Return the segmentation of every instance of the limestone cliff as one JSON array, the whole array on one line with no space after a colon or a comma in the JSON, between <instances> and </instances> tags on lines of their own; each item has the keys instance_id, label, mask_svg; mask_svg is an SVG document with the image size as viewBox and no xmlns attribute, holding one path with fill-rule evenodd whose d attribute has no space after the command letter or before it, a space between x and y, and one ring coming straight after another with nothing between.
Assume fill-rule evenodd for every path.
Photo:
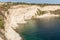
<instances>
[{"instance_id":1,"label":"limestone cliff","mask_svg":"<svg viewBox=\"0 0 60 40\"><path fill-rule=\"evenodd\" d=\"M57 14L54 14L54 12L53 11L55 11L55 10L60 10L60 5L59 6L57 5L56 7L55 5L48 5L48 6L41 7L40 5L26 5L24 4L24 5L19 4L19 5L13 5L9 7L8 10L4 11L5 18L4 18L5 24L4 24L4 27L5 27L5 32L4 32L5 34L4 34L6 38L6 40L21 40L24 39L20 35L19 33L16 32L14 29L17 29L18 28L18 22L19 24L26 24L27 23L27 20L33 19L32 18L47 18L47 17L53 17L54 15L56 17L60 16L60 12L58 13L58 11L57 11ZM51 10L53 13L51 13ZM8 6L8 5L7 5ZM5 19L6 18L6 19Z\"/></svg>"}]
</instances>

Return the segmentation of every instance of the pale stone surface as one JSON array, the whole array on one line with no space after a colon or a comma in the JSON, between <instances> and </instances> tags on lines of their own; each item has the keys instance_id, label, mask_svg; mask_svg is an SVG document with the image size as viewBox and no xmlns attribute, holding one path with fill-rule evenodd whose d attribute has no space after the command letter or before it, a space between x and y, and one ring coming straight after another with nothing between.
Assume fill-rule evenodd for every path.
<instances>
[{"instance_id":1,"label":"pale stone surface","mask_svg":"<svg viewBox=\"0 0 60 40\"><path fill-rule=\"evenodd\" d=\"M5 32L6 30L5 35L6 36L8 40L19 40L24 39L20 36L21 35L14 30L15 29L19 26L18 25L17 23L21 23L19 24L23 23L21 24L26 23L28 22L25 20L28 20L32 18L33 17L40 18L44 17L48 17L49 15L49 17L53 16L57 16L59 15L50 14L50 12L47 13L43 15L39 16L38 15L36 16L38 9L42 10L43 11L54 11L58 9L60 9L60 6L47 6L43 7L32 5L34 6L29 5L31 6L25 5L20 5L16 6L12 6L8 11L9 11L9 15L6 15L7 18L5 26Z\"/></svg>"}]
</instances>

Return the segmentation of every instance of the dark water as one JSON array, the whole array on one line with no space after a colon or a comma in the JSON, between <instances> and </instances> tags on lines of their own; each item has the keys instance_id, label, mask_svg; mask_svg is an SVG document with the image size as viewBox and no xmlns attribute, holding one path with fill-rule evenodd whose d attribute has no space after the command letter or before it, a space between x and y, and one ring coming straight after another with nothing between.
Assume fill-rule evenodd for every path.
<instances>
[{"instance_id":1,"label":"dark water","mask_svg":"<svg viewBox=\"0 0 60 40\"><path fill-rule=\"evenodd\" d=\"M60 17L54 17L50 18L46 18L36 19L29 20L28 23L24 25L24 28L23 28L21 33L20 33L23 39L24 40L60 40Z\"/></svg>"}]
</instances>

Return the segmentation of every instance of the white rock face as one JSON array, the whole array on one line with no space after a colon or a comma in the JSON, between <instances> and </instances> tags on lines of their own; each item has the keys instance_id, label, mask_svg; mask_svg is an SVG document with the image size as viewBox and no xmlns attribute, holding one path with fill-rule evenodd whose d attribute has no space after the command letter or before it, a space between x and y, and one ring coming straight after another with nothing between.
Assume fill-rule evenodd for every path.
<instances>
[{"instance_id":1,"label":"white rock face","mask_svg":"<svg viewBox=\"0 0 60 40\"><path fill-rule=\"evenodd\" d=\"M15 28L17 25L18 27L17 23L26 23L26 21L24 21L32 18L32 16L35 16L37 9L37 7L33 6L30 7L22 8L18 7L20 8L16 9L18 8L14 9L9 9L9 14L10 12L8 19L9 17L9 22L11 26Z\"/></svg>"},{"instance_id":2,"label":"white rock face","mask_svg":"<svg viewBox=\"0 0 60 40\"><path fill-rule=\"evenodd\" d=\"M5 39L4 34L4 30L2 29L0 29L0 40L4 40Z\"/></svg>"},{"instance_id":3,"label":"white rock face","mask_svg":"<svg viewBox=\"0 0 60 40\"><path fill-rule=\"evenodd\" d=\"M1 38L0 36L0 40L4 40Z\"/></svg>"},{"instance_id":4,"label":"white rock face","mask_svg":"<svg viewBox=\"0 0 60 40\"><path fill-rule=\"evenodd\" d=\"M11 27L6 30L8 30L5 34L7 38L7 40L21 40L21 38L18 33L16 33Z\"/></svg>"},{"instance_id":5,"label":"white rock face","mask_svg":"<svg viewBox=\"0 0 60 40\"><path fill-rule=\"evenodd\" d=\"M47 11L54 11L58 9L60 9L60 6L46 6L44 7L40 10Z\"/></svg>"},{"instance_id":6,"label":"white rock face","mask_svg":"<svg viewBox=\"0 0 60 40\"><path fill-rule=\"evenodd\" d=\"M7 16L7 20L5 26L6 26L5 29L6 32L5 35L6 36L8 40L21 40L22 39L20 35L14 30L12 29L16 29L18 26L17 22L18 23L26 23L25 19L31 19L32 16L35 16L35 14L37 10L37 8L33 8L36 6L32 7L34 6L26 8L19 8L13 9L9 9L9 15L8 16L6 15ZM8 21L8 22L7 23L7 21Z\"/></svg>"},{"instance_id":7,"label":"white rock face","mask_svg":"<svg viewBox=\"0 0 60 40\"><path fill-rule=\"evenodd\" d=\"M20 5L16 6L12 6L11 9L7 10L9 11L9 15L6 15L7 19L5 25L5 32L6 30L5 35L6 36L8 40L20 40L24 39L20 36L21 35L14 30L15 29L18 27L18 23L21 23L19 24L23 23L27 23L26 19L27 20L28 20L32 18L33 17L39 18L44 17L53 16L54 14L51 15L50 12L47 13L43 15L39 16L38 15L36 16L38 9L42 10L43 11L53 11L59 9L60 9L60 6L46 6L42 8L39 6L34 6L36 5L31 6L25 5L27 6L23 5ZM59 15L54 15L57 16Z\"/></svg>"}]
</instances>

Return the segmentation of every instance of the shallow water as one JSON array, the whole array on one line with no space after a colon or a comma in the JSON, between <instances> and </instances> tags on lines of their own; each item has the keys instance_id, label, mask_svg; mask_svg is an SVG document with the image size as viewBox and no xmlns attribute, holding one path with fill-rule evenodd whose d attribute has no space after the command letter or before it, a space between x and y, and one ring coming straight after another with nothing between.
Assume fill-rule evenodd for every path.
<instances>
[{"instance_id":1,"label":"shallow water","mask_svg":"<svg viewBox=\"0 0 60 40\"><path fill-rule=\"evenodd\" d=\"M20 34L22 36L23 40L60 40L60 17L53 17L49 18L44 18L36 19L28 20L27 24L24 24L22 25L23 29L22 27Z\"/></svg>"}]
</instances>

